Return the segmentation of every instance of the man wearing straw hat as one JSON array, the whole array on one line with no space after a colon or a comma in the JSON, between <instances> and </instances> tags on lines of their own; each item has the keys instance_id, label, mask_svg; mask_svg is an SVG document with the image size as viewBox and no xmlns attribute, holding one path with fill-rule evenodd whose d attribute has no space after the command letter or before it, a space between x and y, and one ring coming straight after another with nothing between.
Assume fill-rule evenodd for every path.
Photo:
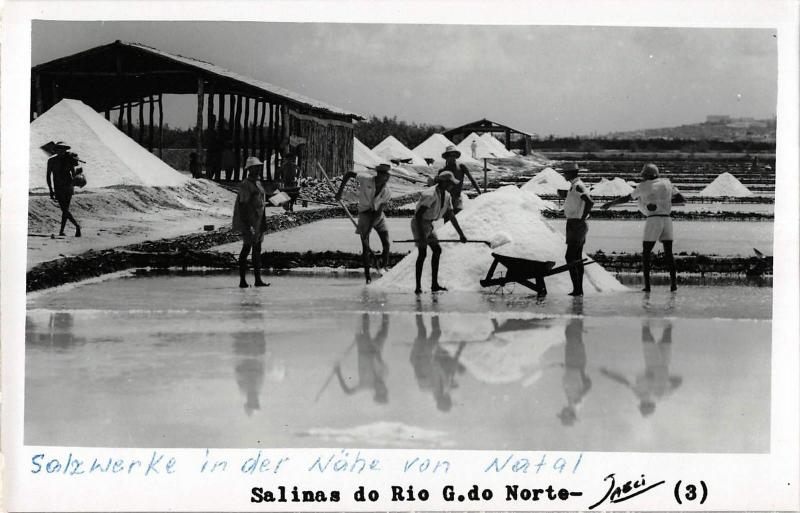
<instances>
[{"instance_id":1,"label":"man wearing straw hat","mask_svg":"<svg viewBox=\"0 0 800 513\"><path fill-rule=\"evenodd\" d=\"M451 191L454 215L462 210L462 200L461 195L463 187L464 179L467 176L479 194L480 192L480 187L469 172L466 166L457 162L457 159L461 156L461 152L453 145L448 145L442 155L445 160L445 165L438 173L440 174L446 171L450 172L455 177L456 183Z\"/></svg>"},{"instance_id":2,"label":"man wearing straw hat","mask_svg":"<svg viewBox=\"0 0 800 513\"><path fill-rule=\"evenodd\" d=\"M466 237L460 227L455 215L452 202L451 192L459 183L451 171L441 171L436 178L436 186L424 190L416 205L414 216L411 221L411 228L418 251L415 276L416 282L415 294L421 294L421 277L424 264L427 254L427 246L430 246L433 254L431 263L432 275L432 292L448 290L438 283L438 273L441 250L438 239L434 231L433 222L442 218L451 222L458 234L462 243L467 241Z\"/></svg>"},{"instance_id":3,"label":"man wearing straw hat","mask_svg":"<svg viewBox=\"0 0 800 513\"><path fill-rule=\"evenodd\" d=\"M269 286L261 278L261 245L265 229L265 192L259 180L264 164L256 157L252 156L247 159L245 166L246 178L240 183L233 214L233 229L240 232L243 240L243 246L239 256L240 288L250 287L246 280L247 260L248 253L252 252L252 260L255 279L254 286L259 287Z\"/></svg>"},{"instance_id":4,"label":"man wearing straw hat","mask_svg":"<svg viewBox=\"0 0 800 513\"><path fill-rule=\"evenodd\" d=\"M367 285L371 282L370 269L370 250L369 237L373 229L377 232L382 244L382 251L383 261L381 265L385 270L389 265L390 238L385 219L384 208L391 198L391 193L387 186L391 165L387 162L381 162L375 167L376 175L372 176L364 174L359 175L352 171L346 173L335 196L336 200L340 200L344 189L347 183L351 178L356 177L359 183L358 217L357 232L361 236L362 250L362 261Z\"/></svg>"},{"instance_id":5,"label":"man wearing straw hat","mask_svg":"<svg viewBox=\"0 0 800 513\"><path fill-rule=\"evenodd\" d=\"M565 256L565 260L568 264L578 262L568 270L574 288L568 295L575 296L583 296L583 282L584 270L582 262L583 250L588 230L586 221L594 203L590 197L587 188L579 178L579 166L573 162L565 165L562 169L563 177L570 182L570 187L566 194L563 208L566 219L566 240L567 248Z\"/></svg>"},{"instance_id":6,"label":"man wearing straw hat","mask_svg":"<svg viewBox=\"0 0 800 513\"><path fill-rule=\"evenodd\" d=\"M64 237L66 222L70 221L76 228L75 237L81 237L80 226L69 210L71 199L74 193L74 184L76 173L77 158L74 153L67 153L71 147L62 142L45 144L45 149L53 153L47 162L46 179L49 190L50 198L56 200L62 213L59 235Z\"/></svg>"}]
</instances>

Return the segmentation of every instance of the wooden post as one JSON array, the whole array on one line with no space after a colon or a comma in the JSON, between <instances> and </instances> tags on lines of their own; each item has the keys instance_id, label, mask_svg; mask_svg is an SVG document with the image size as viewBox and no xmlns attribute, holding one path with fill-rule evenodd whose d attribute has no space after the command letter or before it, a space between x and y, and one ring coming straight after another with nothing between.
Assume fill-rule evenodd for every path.
<instances>
[{"instance_id":1,"label":"wooden post","mask_svg":"<svg viewBox=\"0 0 800 513\"><path fill-rule=\"evenodd\" d=\"M505 131L505 143L506 149L510 151L510 146L511 136L510 131L511 130L507 129Z\"/></svg>"},{"instance_id":2,"label":"wooden post","mask_svg":"<svg viewBox=\"0 0 800 513\"><path fill-rule=\"evenodd\" d=\"M119 106L119 113L118 118L117 127L121 132L123 129L123 117L124 111L123 106L121 103Z\"/></svg>"},{"instance_id":3,"label":"wooden post","mask_svg":"<svg viewBox=\"0 0 800 513\"><path fill-rule=\"evenodd\" d=\"M110 110L108 109L106 109L104 113L105 119L108 121L110 121Z\"/></svg>"},{"instance_id":4,"label":"wooden post","mask_svg":"<svg viewBox=\"0 0 800 513\"><path fill-rule=\"evenodd\" d=\"M484 169L483 167L484 175L484 193L486 193L488 189L488 171L487 160L488 159L484 158Z\"/></svg>"},{"instance_id":5,"label":"wooden post","mask_svg":"<svg viewBox=\"0 0 800 513\"><path fill-rule=\"evenodd\" d=\"M241 127L242 105L242 99L241 95L237 95L236 100L236 113L234 129L234 149L235 161L234 180L238 182L240 179L241 153Z\"/></svg>"},{"instance_id":6,"label":"wooden post","mask_svg":"<svg viewBox=\"0 0 800 513\"><path fill-rule=\"evenodd\" d=\"M132 121L132 103L128 102L126 106L127 128L127 133L128 137L132 137L133 130Z\"/></svg>"},{"instance_id":7,"label":"wooden post","mask_svg":"<svg viewBox=\"0 0 800 513\"><path fill-rule=\"evenodd\" d=\"M158 96L159 124L159 158L163 157L163 115L162 100L162 96L160 93Z\"/></svg>"},{"instance_id":8,"label":"wooden post","mask_svg":"<svg viewBox=\"0 0 800 513\"><path fill-rule=\"evenodd\" d=\"M250 144L251 152L254 156L258 156L257 149L257 125L259 117L259 100L254 98L253 115L253 124L252 124Z\"/></svg>"},{"instance_id":9,"label":"wooden post","mask_svg":"<svg viewBox=\"0 0 800 513\"><path fill-rule=\"evenodd\" d=\"M249 155L249 131L250 105L250 101L249 97L244 97L244 119L242 137L242 160L244 163Z\"/></svg>"},{"instance_id":10,"label":"wooden post","mask_svg":"<svg viewBox=\"0 0 800 513\"><path fill-rule=\"evenodd\" d=\"M265 110L269 109L269 117L267 121L266 142L265 158L267 163L266 167L267 173L267 180L271 180L272 172L272 166L273 138L274 116L274 106L271 102L265 106Z\"/></svg>"},{"instance_id":11,"label":"wooden post","mask_svg":"<svg viewBox=\"0 0 800 513\"><path fill-rule=\"evenodd\" d=\"M154 96L150 95L149 98L149 119L148 142L148 149L152 154L154 147Z\"/></svg>"},{"instance_id":12,"label":"wooden post","mask_svg":"<svg viewBox=\"0 0 800 513\"><path fill-rule=\"evenodd\" d=\"M218 115L217 119L218 125L224 122L225 114L225 95L222 93L220 93L218 98L219 102ZM220 133L220 138L223 135Z\"/></svg>"},{"instance_id":13,"label":"wooden post","mask_svg":"<svg viewBox=\"0 0 800 513\"><path fill-rule=\"evenodd\" d=\"M265 158L265 151L264 130L265 116L267 108L267 104L265 100L262 100L261 112L261 116L259 126L259 158L263 161Z\"/></svg>"},{"instance_id":14,"label":"wooden post","mask_svg":"<svg viewBox=\"0 0 800 513\"><path fill-rule=\"evenodd\" d=\"M214 115L214 95L214 84L210 83L208 98L207 117L207 127L209 131L216 129Z\"/></svg>"},{"instance_id":15,"label":"wooden post","mask_svg":"<svg viewBox=\"0 0 800 513\"><path fill-rule=\"evenodd\" d=\"M36 99L36 115L37 117L44 112L43 100L41 86L41 78L40 73L36 73L35 79Z\"/></svg>"},{"instance_id":16,"label":"wooden post","mask_svg":"<svg viewBox=\"0 0 800 513\"><path fill-rule=\"evenodd\" d=\"M196 138L196 145L195 150L197 154L198 162L202 162L202 141L203 119L204 93L204 81L203 77L198 77L197 84L197 111L195 132Z\"/></svg>"},{"instance_id":17,"label":"wooden post","mask_svg":"<svg viewBox=\"0 0 800 513\"><path fill-rule=\"evenodd\" d=\"M139 144L143 146L144 140L144 98L139 99L139 111L138 115L139 119L138 136L138 140Z\"/></svg>"}]
</instances>

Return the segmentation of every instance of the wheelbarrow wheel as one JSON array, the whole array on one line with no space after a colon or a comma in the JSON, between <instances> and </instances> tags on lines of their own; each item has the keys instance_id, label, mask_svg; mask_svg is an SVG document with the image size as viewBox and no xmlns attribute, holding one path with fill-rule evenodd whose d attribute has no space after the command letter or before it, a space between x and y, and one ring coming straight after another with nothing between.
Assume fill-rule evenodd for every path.
<instances>
[{"instance_id":1,"label":"wheelbarrow wheel","mask_svg":"<svg viewBox=\"0 0 800 513\"><path fill-rule=\"evenodd\" d=\"M492 294L497 294L501 295L512 294L514 291L516 286L516 282L507 282L503 285L498 285L492 290Z\"/></svg>"}]
</instances>

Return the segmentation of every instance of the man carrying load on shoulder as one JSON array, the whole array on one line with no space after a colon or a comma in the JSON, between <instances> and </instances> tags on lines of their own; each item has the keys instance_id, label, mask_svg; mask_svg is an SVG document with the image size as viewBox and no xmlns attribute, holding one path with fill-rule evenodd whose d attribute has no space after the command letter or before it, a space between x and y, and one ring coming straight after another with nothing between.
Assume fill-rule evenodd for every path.
<instances>
[{"instance_id":1,"label":"man carrying load on shoulder","mask_svg":"<svg viewBox=\"0 0 800 513\"><path fill-rule=\"evenodd\" d=\"M676 269L672 251L673 243L673 226L671 216L672 205L683 203L684 199L679 190L668 179L659 177L659 169L655 164L649 163L644 165L641 173L642 180L631 194L611 201L601 206L602 209L607 209L614 205L633 200L638 200L639 209L646 218L644 230L642 259L643 263L644 292L650 292L650 276L651 254L656 242L661 241L664 248L664 256L670 275L671 291L677 291Z\"/></svg>"},{"instance_id":2,"label":"man carrying load on shoulder","mask_svg":"<svg viewBox=\"0 0 800 513\"><path fill-rule=\"evenodd\" d=\"M427 245L431 248L433 254L431 263L432 275L432 292L448 290L439 284L438 275L441 247L434 231L433 222L442 218L451 222L458 234L462 243L468 241L458 223L454 210L451 192L459 183L451 171L442 171L435 179L437 185L424 190L416 205L414 216L411 221L411 229L418 251L415 276L416 282L415 294L422 293L421 284L422 271L427 254Z\"/></svg>"},{"instance_id":3,"label":"man carrying load on shoulder","mask_svg":"<svg viewBox=\"0 0 800 513\"><path fill-rule=\"evenodd\" d=\"M391 198L391 193L387 185L389 177L390 164L384 162L376 166L376 176L365 175L359 175L352 171L346 173L335 196L336 200L340 200L344 189L347 183L351 178L356 177L359 183L358 219L357 232L361 236L362 250L362 260L367 285L371 282L370 269L370 255L371 251L369 243L370 234L373 229L377 232L382 244L383 257L382 268L388 268L389 262L390 241L384 209Z\"/></svg>"}]
</instances>

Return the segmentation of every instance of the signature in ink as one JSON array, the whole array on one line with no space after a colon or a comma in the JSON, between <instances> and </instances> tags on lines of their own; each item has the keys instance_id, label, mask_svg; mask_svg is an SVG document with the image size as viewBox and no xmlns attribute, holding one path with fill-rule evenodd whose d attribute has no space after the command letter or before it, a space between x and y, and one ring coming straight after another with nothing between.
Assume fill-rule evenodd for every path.
<instances>
[{"instance_id":1,"label":"signature in ink","mask_svg":"<svg viewBox=\"0 0 800 513\"><path fill-rule=\"evenodd\" d=\"M607 500L610 503L620 503L645 493L666 482L664 480L648 485L643 474L641 475L641 479L627 481L620 486L616 485L614 472L604 478L604 481L610 481L608 490L602 499L587 509L591 510L602 504Z\"/></svg>"}]
</instances>

